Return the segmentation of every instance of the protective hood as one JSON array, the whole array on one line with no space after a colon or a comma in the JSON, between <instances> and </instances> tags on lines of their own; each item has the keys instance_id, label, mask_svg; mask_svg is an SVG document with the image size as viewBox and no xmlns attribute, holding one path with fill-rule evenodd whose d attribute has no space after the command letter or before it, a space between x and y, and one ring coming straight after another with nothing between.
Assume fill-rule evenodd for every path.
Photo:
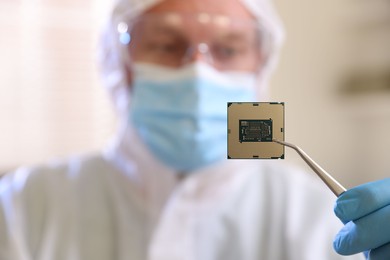
<instances>
[{"instance_id":1,"label":"protective hood","mask_svg":"<svg viewBox=\"0 0 390 260\"><path fill-rule=\"evenodd\" d=\"M126 81L126 77L124 61L121 57L116 38L116 23L119 17L126 15L127 18L132 19L136 18L148 9L165 0L118 0L114 7L110 18L102 33L100 48L99 58L102 76L104 85L112 97L117 111L121 114L126 113L130 99L128 88ZM268 92L268 81L278 59L278 54L284 38L284 32L282 24L276 13L271 0L240 0L243 4L256 18L259 24L268 35L268 44L267 53L265 53L266 60L258 76L258 95L259 101L266 99Z\"/></svg>"}]
</instances>

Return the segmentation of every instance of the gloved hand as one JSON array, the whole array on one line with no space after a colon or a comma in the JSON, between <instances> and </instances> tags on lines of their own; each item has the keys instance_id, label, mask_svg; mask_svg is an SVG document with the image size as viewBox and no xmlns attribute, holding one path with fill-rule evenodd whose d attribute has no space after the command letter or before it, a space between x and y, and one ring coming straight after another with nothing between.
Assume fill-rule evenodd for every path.
<instances>
[{"instance_id":1,"label":"gloved hand","mask_svg":"<svg viewBox=\"0 0 390 260\"><path fill-rule=\"evenodd\" d=\"M390 260L390 177L383 180L369 183L353 188L340 195L336 202L334 211L337 216L345 225L336 236L333 244L335 251L342 255L350 255L365 251L368 253L368 259L373 260Z\"/></svg>"}]
</instances>

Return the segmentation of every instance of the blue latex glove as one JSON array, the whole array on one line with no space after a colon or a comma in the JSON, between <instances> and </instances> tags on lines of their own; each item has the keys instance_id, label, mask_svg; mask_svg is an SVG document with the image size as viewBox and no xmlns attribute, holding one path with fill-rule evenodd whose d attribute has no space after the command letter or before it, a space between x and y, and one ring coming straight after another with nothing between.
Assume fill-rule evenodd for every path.
<instances>
[{"instance_id":1,"label":"blue latex glove","mask_svg":"<svg viewBox=\"0 0 390 260\"><path fill-rule=\"evenodd\" d=\"M336 236L333 245L337 253L344 255L349 255L361 252L366 251L370 260L390 260L390 177L383 180L369 183L353 188L340 195L336 202L334 211L337 216L345 225Z\"/></svg>"}]
</instances>

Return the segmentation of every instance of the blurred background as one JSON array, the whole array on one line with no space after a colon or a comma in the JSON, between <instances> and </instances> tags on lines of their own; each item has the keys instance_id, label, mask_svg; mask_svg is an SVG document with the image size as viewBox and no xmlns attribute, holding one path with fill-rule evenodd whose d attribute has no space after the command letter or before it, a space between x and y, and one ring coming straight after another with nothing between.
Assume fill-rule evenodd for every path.
<instances>
[{"instance_id":1,"label":"blurred background","mask_svg":"<svg viewBox=\"0 0 390 260\"><path fill-rule=\"evenodd\" d=\"M286 140L300 146L322 166L347 187L390 176L390 49L390 0L374 0L370 1L356 0L337 1L333 0L317 2L308 0L288 1L277 0L276 3L286 27L287 35L279 66L272 83L272 99L286 101ZM306 167L294 151L286 151L288 160Z\"/></svg>"},{"instance_id":2,"label":"blurred background","mask_svg":"<svg viewBox=\"0 0 390 260\"><path fill-rule=\"evenodd\" d=\"M299 145L321 165L348 187L365 182L390 176L390 138L388 134L390 127L390 0L311 1L307 0L288 1L276 0L276 4L285 25L287 33L286 43L282 51L279 66L272 80L271 96L273 101L284 101L286 105L286 140ZM19 166L40 164L54 158L65 158L71 155L80 154L99 150L106 144L114 130L116 122L112 106L100 82L96 60L98 32L109 10L111 0L1 0L0 5L0 174ZM307 168L293 151L287 150L286 161Z\"/></svg>"},{"instance_id":3,"label":"blurred background","mask_svg":"<svg viewBox=\"0 0 390 260\"><path fill-rule=\"evenodd\" d=\"M110 0L0 0L0 7L0 173L21 165L30 165L39 164L53 158L64 158L70 155L96 151L106 143L115 125L113 110L104 90L100 84L96 54L99 29L107 15Z\"/></svg>"}]
</instances>

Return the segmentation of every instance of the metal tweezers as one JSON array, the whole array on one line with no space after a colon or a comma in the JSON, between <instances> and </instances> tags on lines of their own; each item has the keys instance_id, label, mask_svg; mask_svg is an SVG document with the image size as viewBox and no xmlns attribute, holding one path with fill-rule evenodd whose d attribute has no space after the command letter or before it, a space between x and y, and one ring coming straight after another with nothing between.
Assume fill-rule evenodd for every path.
<instances>
[{"instance_id":1,"label":"metal tweezers","mask_svg":"<svg viewBox=\"0 0 390 260\"><path fill-rule=\"evenodd\" d=\"M282 141L275 139L272 141L291 148L295 150L309 166L318 176L328 187L336 196L340 196L342 193L346 191L346 189L336 180L328 173L313 160L300 148L298 146Z\"/></svg>"}]
</instances>

